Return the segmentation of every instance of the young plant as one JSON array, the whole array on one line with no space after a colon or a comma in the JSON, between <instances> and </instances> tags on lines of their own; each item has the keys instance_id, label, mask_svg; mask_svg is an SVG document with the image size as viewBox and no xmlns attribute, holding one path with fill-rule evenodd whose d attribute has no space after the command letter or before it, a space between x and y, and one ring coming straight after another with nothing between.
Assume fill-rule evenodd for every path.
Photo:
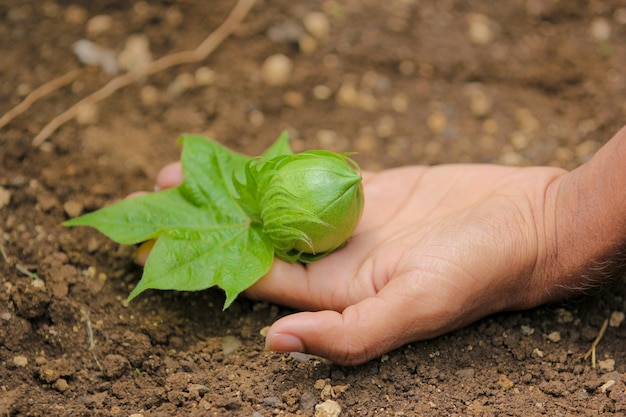
<instances>
[{"instance_id":1,"label":"young plant","mask_svg":"<svg viewBox=\"0 0 626 417\"><path fill-rule=\"evenodd\" d=\"M261 157L252 158L231 151L200 135L183 135L179 140L183 147L181 158L184 182L178 187L132 198L65 222L64 226L91 226L120 244L135 244L156 238L155 244L145 266L142 278L129 296L129 301L147 289L193 291L218 286L226 292L225 309L242 292L268 272L275 256L290 262L311 262L327 255L345 244L359 221L363 206L363 193L358 167L347 155L323 151L309 151L293 155L287 136L285 132Z\"/></svg>"}]
</instances>

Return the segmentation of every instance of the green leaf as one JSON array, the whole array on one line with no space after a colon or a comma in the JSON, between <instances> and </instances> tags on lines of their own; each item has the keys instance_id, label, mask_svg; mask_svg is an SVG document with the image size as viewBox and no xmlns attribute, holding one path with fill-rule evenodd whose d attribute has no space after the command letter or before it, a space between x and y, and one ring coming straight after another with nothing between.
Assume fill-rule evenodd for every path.
<instances>
[{"instance_id":1,"label":"green leaf","mask_svg":"<svg viewBox=\"0 0 626 417\"><path fill-rule=\"evenodd\" d=\"M129 301L146 289L197 291L217 285L226 292L225 309L231 304L239 293L253 284L261 277L267 273L272 263L274 252L270 243L258 227L249 227L245 224L233 225L214 228L209 234L207 230L188 230L172 229L162 235L157 241L146 264L142 279L129 296Z\"/></svg>"},{"instance_id":2,"label":"green leaf","mask_svg":"<svg viewBox=\"0 0 626 417\"><path fill-rule=\"evenodd\" d=\"M251 158L229 150L217 143L199 135L184 135L177 141L183 145L181 158L184 181L181 186L184 194L198 206L207 205L211 206L216 210L232 208L233 201L232 197L235 190L233 182L233 173L240 171Z\"/></svg>"},{"instance_id":3,"label":"green leaf","mask_svg":"<svg viewBox=\"0 0 626 417\"><path fill-rule=\"evenodd\" d=\"M181 158L184 180L179 187L127 199L113 205L65 222L65 226L92 226L118 243L133 244L156 238L156 243L146 264L142 278L130 295L129 300L147 289L159 289L192 291L205 289L217 285L226 292L225 309L242 292L268 272L273 260L274 250L269 240L235 200L234 177L238 171L243 173L246 163L252 158L230 151L217 143L197 135L184 135L178 140L183 146Z\"/></svg>"},{"instance_id":4,"label":"green leaf","mask_svg":"<svg viewBox=\"0 0 626 417\"><path fill-rule=\"evenodd\" d=\"M198 224L217 224L221 219L217 219L217 213L190 203L179 187L171 189L143 195L122 201L94 212L64 222L63 226L92 226L114 241L124 244L135 244L158 237L165 230L173 228L188 228Z\"/></svg>"}]
</instances>

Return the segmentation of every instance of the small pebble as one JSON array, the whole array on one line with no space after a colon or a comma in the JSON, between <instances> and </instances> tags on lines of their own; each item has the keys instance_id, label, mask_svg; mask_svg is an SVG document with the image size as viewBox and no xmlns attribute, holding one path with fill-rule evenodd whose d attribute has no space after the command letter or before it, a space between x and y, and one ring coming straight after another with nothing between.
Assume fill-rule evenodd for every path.
<instances>
[{"instance_id":1,"label":"small pebble","mask_svg":"<svg viewBox=\"0 0 626 417\"><path fill-rule=\"evenodd\" d=\"M1 209L9 204L11 199L11 192L5 188L4 188L0 186L0 209Z\"/></svg>"},{"instance_id":2,"label":"small pebble","mask_svg":"<svg viewBox=\"0 0 626 417\"><path fill-rule=\"evenodd\" d=\"M535 333L535 329L525 324L522 324L520 328L521 331L524 336L529 336Z\"/></svg>"},{"instance_id":3,"label":"small pebble","mask_svg":"<svg viewBox=\"0 0 626 417\"><path fill-rule=\"evenodd\" d=\"M84 207L82 203L74 200L70 200L66 202L65 202L63 206L64 210L68 216L72 218L80 216L82 214Z\"/></svg>"},{"instance_id":4,"label":"small pebble","mask_svg":"<svg viewBox=\"0 0 626 417\"><path fill-rule=\"evenodd\" d=\"M335 401L331 400L327 400L322 403L315 405L315 417L338 417L342 410L340 405Z\"/></svg>"},{"instance_id":5,"label":"small pebble","mask_svg":"<svg viewBox=\"0 0 626 417\"><path fill-rule=\"evenodd\" d=\"M292 60L288 57L282 54L276 54L267 58L263 63L261 67L261 75L263 80L267 85L275 87L281 86L287 84L291 76L293 68Z\"/></svg>"},{"instance_id":6,"label":"small pebble","mask_svg":"<svg viewBox=\"0 0 626 417\"><path fill-rule=\"evenodd\" d=\"M598 367L601 371L606 372L612 372L615 368L615 360L610 358L608 359L598 361Z\"/></svg>"},{"instance_id":7,"label":"small pebble","mask_svg":"<svg viewBox=\"0 0 626 417\"><path fill-rule=\"evenodd\" d=\"M322 39L326 38L329 34L330 30L330 22L328 18L324 13L318 12L312 12L304 15L303 22L304 26L309 33L318 39Z\"/></svg>"},{"instance_id":8,"label":"small pebble","mask_svg":"<svg viewBox=\"0 0 626 417\"><path fill-rule=\"evenodd\" d=\"M340 87L336 95L336 100L338 104L343 106L350 107L356 107L358 104L358 99L359 95L355 85L350 82L344 82Z\"/></svg>"},{"instance_id":9,"label":"small pebble","mask_svg":"<svg viewBox=\"0 0 626 417\"><path fill-rule=\"evenodd\" d=\"M192 89L195 87L196 78L192 74L188 73L179 73L176 77L169 85L167 89L169 93L175 96L179 96Z\"/></svg>"},{"instance_id":10,"label":"small pebble","mask_svg":"<svg viewBox=\"0 0 626 417\"><path fill-rule=\"evenodd\" d=\"M476 13L471 13L468 17L468 23L469 25L468 32L470 39L473 43L483 45L489 43L493 40L494 36L493 32L491 28L490 21L488 17L482 14Z\"/></svg>"},{"instance_id":11,"label":"small pebble","mask_svg":"<svg viewBox=\"0 0 626 417\"><path fill-rule=\"evenodd\" d=\"M88 40L82 39L73 44L73 52L81 63L88 65L100 65L107 74L115 74L118 70L118 62L113 51L102 47Z\"/></svg>"},{"instance_id":12,"label":"small pebble","mask_svg":"<svg viewBox=\"0 0 626 417\"><path fill-rule=\"evenodd\" d=\"M184 20L184 16L180 9L175 6L171 6L166 10L165 15L165 20L170 27L176 27L180 25Z\"/></svg>"},{"instance_id":13,"label":"small pebble","mask_svg":"<svg viewBox=\"0 0 626 417\"><path fill-rule=\"evenodd\" d=\"M304 391L299 399L299 409L303 411L308 413L308 416L313 411L317 401L316 396L312 392L308 391Z\"/></svg>"},{"instance_id":14,"label":"small pebble","mask_svg":"<svg viewBox=\"0 0 626 417\"><path fill-rule=\"evenodd\" d=\"M191 384L187 386L187 392L192 393L196 393L201 397L210 392L211 390L208 386L200 384Z\"/></svg>"},{"instance_id":15,"label":"small pebble","mask_svg":"<svg viewBox=\"0 0 626 417\"><path fill-rule=\"evenodd\" d=\"M66 22L72 24L81 24L85 21L87 17L87 13L86 9L81 6L75 5L69 5L65 10L63 14Z\"/></svg>"},{"instance_id":16,"label":"small pebble","mask_svg":"<svg viewBox=\"0 0 626 417\"><path fill-rule=\"evenodd\" d=\"M491 110L493 105L491 100L483 90L481 85L477 83L468 85L465 89L465 93L469 98L470 102L469 103L470 110L475 117L480 118L487 116Z\"/></svg>"},{"instance_id":17,"label":"small pebble","mask_svg":"<svg viewBox=\"0 0 626 417\"><path fill-rule=\"evenodd\" d=\"M12 314L9 312L5 312L0 315L0 318L5 321L10 321L12 317Z\"/></svg>"},{"instance_id":18,"label":"small pebble","mask_svg":"<svg viewBox=\"0 0 626 417\"><path fill-rule=\"evenodd\" d=\"M599 42L606 42L610 38L611 32L611 27L610 22L603 18L595 18L591 23L589 30L591 35L594 39Z\"/></svg>"},{"instance_id":19,"label":"small pebble","mask_svg":"<svg viewBox=\"0 0 626 417\"><path fill-rule=\"evenodd\" d=\"M529 109L523 108L516 111L516 118L520 128L524 133L531 133L536 131L539 127L539 122L532 113Z\"/></svg>"},{"instance_id":20,"label":"small pebble","mask_svg":"<svg viewBox=\"0 0 626 417\"><path fill-rule=\"evenodd\" d=\"M93 36L97 36L103 34L111 29L113 24L113 20L111 16L102 14L101 15L97 15L88 20L86 26L86 31L88 35Z\"/></svg>"},{"instance_id":21,"label":"small pebble","mask_svg":"<svg viewBox=\"0 0 626 417\"><path fill-rule=\"evenodd\" d=\"M523 157L517 153L512 151L509 151L502 154L499 159L499 162L504 165L511 166L518 166L522 164L523 162Z\"/></svg>"},{"instance_id":22,"label":"small pebble","mask_svg":"<svg viewBox=\"0 0 626 417\"><path fill-rule=\"evenodd\" d=\"M152 55L150 51L150 46L148 37L145 35L131 35L127 40L124 48L118 56L118 62L120 67L125 70L131 72L142 68L151 63L152 59Z\"/></svg>"},{"instance_id":23,"label":"small pebble","mask_svg":"<svg viewBox=\"0 0 626 417\"><path fill-rule=\"evenodd\" d=\"M299 352L292 352L288 355L296 361L302 363L302 362L306 362L315 358L316 357L312 355Z\"/></svg>"},{"instance_id":24,"label":"small pebble","mask_svg":"<svg viewBox=\"0 0 626 417\"><path fill-rule=\"evenodd\" d=\"M314 388L318 390L322 390L327 384L330 380L322 379L318 379L314 384Z\"/></svg>"},{"instance_id":25,"label":"small pebble","mask_svg":"<svg viewBox=\"0 0 626 417\"><path fill-rule=\"evenodd\" d=\"M46 286L45 282L41 279L39 278L35 278L34 280L33 278L32 284L33 288L44 289Z\"/></svg>"},{"instance_id":26,"label":"small pebble","mask_svg":"<svg viewBox=\"0 0 626 417\"><path fill-rule=\"evenodd\" d=\"M548 334L547 339L551 342L556 343L560 342L561 338L560 332L556 331L555 331Z\"/></svg>"},{"instance_id":27,"label":"small pebble","mask_svg":"<svg viewBox=\"0 0 626 417\"><path fill-rule=\"evenodd\" d=\"M195 71L194 75L195 79L195 83L200 86L206 86L213 85L216 80L216 75L215 71L207 67L200 67Z\"/></svg>"},{"instance_id":28,"label":"small pebble","mask_svg":"<svg viewBox=\"0 0 626 417\"><path fill-rule=\"evenodd\" d=\"M19 355L18 356L14 356L13 360L13 364L17 367L25 367L28 365L28 361L27 357Z\"/></svg>"},{"instance_id":29,"label":"small pebble","mask_svg":"<svg viewBox=\"0 0 626 417\"><path fill-rule=\"evenodd\" d=\"M398 93L392 97L391 104L392 109L396 112L399 113L405 113L408 109L409 104L409 100L408 96L402 93Z\"/></svg>"},{"instance_id":30,"label":"small pebble","mask_svg":"<svg viewBox=\"0 0 626 417\"><path fill-rule=\"evenodd\" d=\"M441 133L446 129L448 122L446 115L440 111L436 111L430 115L427 119L427 126L432 132L437 134Z\"/></svg>"},{"instance_id":31,"label":"small pebble","mask_svg":"<svg viewBox=\"0 0 626 417\"><path fill-rule=\"evenodd\" d=\"M318 85L313 88L313 95L316 99L321 100L327 100L332 94L332 89L329 87L325 85Z\"/></svg>"},{"instance_id":32,"label":"small pebble","mask_svg":"<svg viewBox=\"0 0 626 417\"><path fill-rule=\"evenodd\" d=\"M85 103L80 105L77 109L76 120L79 124L84 125L90 125L95 124L98 120L99 112L99 108L97 104L93 103Z\"/></svg>"},{"instance_id":33,"label":"small pebble","mask_svg":"<svg viewBox=\"0 0 626 417\"><path fill-rule=\"evenodd\" d=\"M54 382L53 387L55 389L59 392L64 392L68 390L69 386L68 382L63 378L59 378Z\"/></svg>"},{"instance_id":34,"label":"small pebble","mask_svg":"<svg viewBox=\"0 0 626 417\"><path fill-rule=\"evenodd\" d=\"M221 341L222 347L222 355L226 356L230 355L243 345L240 339L232 335L228 335L223 337Z\"/></svg>"},{"instance_id":35,"label":"small pebble","mask_svg":"<svg viewBox=\"0 0 626 417\"><path fill-rule=\"evenodd\" d=\"M509 379L506 375L502 374L500 374L498 378L497 385L501 387L503 389L509 389L513 387L514 386L514 382Z\"/></svg>"},{"instance_id":36,"label":"small pebble","mask_svg":"<svg viewBox=\"0 0 626 417\"><path fill-rule=\"evenodd\" d=\"M570 323L574 321L574 319L573 315L570 311L563 308L559 308L558 310L557 308L557 322L560 323Z\"/></svg>"},{"instance_id":37,"label":"small pebble","mask_svg":"<svg viewBox=\"0 0 626 417\"><path fill-rule=\"evenodd\" d=\"M510 143L514 148L514 149L518 151L523 150L527 148L530 142L528 135L527 135L521 131L514 131L511 135Z\"/></svg>"},{"instance_id":38,"label":"small pebble","mask_svg":"<svg viewBox=\"0 0 626 417\"><path fill-rule=\"evenodd\" d=\"M619 327L624 320L625 316L624 312L620 311L613 311L610 317L609 324L612 327Z\"/></svg>"},{"instance_id":39,"label":"small pebble","mask_svg":"<svg viewBox=\"0 0 626 417\"><path fill-rule=\"evenodd\" d=\"M289 106L293 108L298 108L305 104L305 99L304 97L300 92L296 91L288 91L283 94L283 102Z\"/></svg>"}]
</instances>

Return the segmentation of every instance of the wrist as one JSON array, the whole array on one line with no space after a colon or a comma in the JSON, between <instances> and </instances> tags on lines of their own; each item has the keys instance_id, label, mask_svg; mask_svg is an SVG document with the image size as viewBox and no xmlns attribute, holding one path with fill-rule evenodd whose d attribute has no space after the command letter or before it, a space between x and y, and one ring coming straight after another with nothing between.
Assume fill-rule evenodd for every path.
<instances>
[{"instance_id":1,"label":"wrist","mask_svg":"<svg viewBox=\"0 0 626 417\"><path fill-rule=\"evenodd\" d=\"M626 130L623 129L610 141L587 163L556 180L547 190L545 210L547 243L544 257L543 296L545 302L587 292L606 283L619 276L626 265Z\"/></svg>"}]
</instances>

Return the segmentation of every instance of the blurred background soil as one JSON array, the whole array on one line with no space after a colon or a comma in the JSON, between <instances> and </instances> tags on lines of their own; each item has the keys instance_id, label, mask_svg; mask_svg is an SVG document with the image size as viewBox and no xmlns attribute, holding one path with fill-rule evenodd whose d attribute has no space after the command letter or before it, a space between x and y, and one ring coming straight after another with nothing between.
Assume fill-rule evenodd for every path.
<instances>
[{"instance_id":1,"label":"blurred background soil","mask_svg":"<svg viewBox=\"0 0 626 417\"><path fill-rule=\"evenodd\" d=\"M222 313L223 294L216 289L195 293L147 292L129 304L124 300L142 274L132 261L133 248L116 245L91 229L63 229L61 221L113 202L136 190L152 190L158 168L178 158L177 137L184 133L203 133L238 151L257 156L287 128L296 150L321 148L339 152L352 151L363 169L377 170L409 164L492 163L520 166L551 165L572 169L584 162L624 124L626 113L626 4L617 0L514 0L503 2L459 0L397 0L257 1L242 25L205 61L171 68L146 77L92 105L80 107L75 118L58 129L40 146L32 146L33 137L54 117L126 70L174 52L195 49L225 18L236 3L232 1L0 0L0 115L10 110L40 85L77 69L71 82L39 100L0 131L0 416L333 416L449 416L622 415L626 408L624 299L624 282L581 299L525 312L500 314L435 340L414 343L358 367L339 367L319 358L264 352L263 328L292 310L242 298ZM581 359L607 319L610 325L596 350L596 363ZM105 65L84 62L93 51Z\"/></svg>"}]
</instances>

